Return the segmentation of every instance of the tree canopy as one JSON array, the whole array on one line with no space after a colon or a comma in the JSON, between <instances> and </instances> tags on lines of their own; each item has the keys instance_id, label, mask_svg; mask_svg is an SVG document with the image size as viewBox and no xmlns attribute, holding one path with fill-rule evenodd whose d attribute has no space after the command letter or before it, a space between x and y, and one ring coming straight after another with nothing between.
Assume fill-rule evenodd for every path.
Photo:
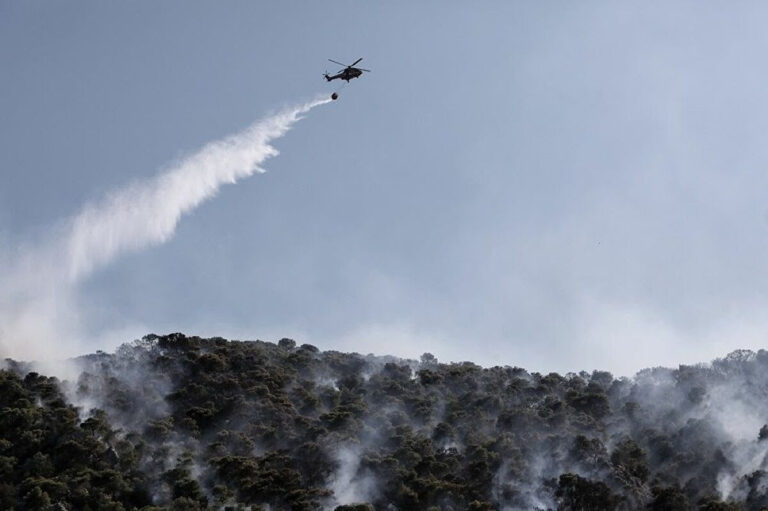
<instances>
[{"instance_id":1,"label":"tree canopy","mask_svg":"<svg viewBox=\"0 0 768 511\"><path fill-rule=\"evenodd\" d=\"M349 510L644 509L760 509L768 504L766 400L768 389L768 353L740 351L707 365L641 371L633 379L617 378L604 371L544 375L509 366L484 368L468 362L444 364L426 352L419 361L328 351L282 338L277 344L258 341L232 341L175 335L151 335L108 354L99 353L74 360L81 372L76 381L61 382L29 371L28 365L8 360L0 375L0 509L192 509Z\"/></svg>"}]
</instances>

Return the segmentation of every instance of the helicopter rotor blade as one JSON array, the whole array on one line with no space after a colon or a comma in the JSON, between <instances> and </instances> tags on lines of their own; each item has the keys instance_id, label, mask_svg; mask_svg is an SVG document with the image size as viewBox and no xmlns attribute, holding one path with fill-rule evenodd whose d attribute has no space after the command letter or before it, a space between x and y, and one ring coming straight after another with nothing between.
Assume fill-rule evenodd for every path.
<instances>
[{"instance_id":1,"label":"helicopter rotor blade","mask_svg":"<svg viewBox=\"0 0 768 511\"><path fill-rule=\"evenodd\" d=\"M362 71L369 72L370 72L370 70L361 68L355 68L360 70Z\"/></svg>"},{"instance_id":2,"label":"helicopter rotor blade","mask_svg":"<svg viewBox=\"0 0 768 511\"><path fill-rule=\"evenodd\" d=\"M345 64L343 64L339 62L335 61L331 59L327 59L330 61L334 63L345 67L350 67Z\"/></svg>"},{"instance_id":3,"label":"helicopter rotor blade","mask_svg":"<svg viewBox=\"0 0 768 511\"><path fill-rule=\"evenodd\" d=\"M364 59L361 57L352 64L349 66L347 67L352 67L356 65L358 63Z\"/></svg>"}]
</instances>

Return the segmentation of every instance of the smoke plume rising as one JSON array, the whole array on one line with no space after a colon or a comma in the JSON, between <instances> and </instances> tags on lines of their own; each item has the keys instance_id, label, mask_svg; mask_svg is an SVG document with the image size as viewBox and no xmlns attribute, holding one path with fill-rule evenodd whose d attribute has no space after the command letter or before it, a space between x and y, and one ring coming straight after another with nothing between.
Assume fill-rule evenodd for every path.
<instances>
[{"instance_id":1,"label":"smoke plume rising","mask_svg":"<svg viewBox=\"0 0 768 511\"><path fill-rule=\"evenodd\" d=\"M70 354L77 342L82 342L81 325L83 320L77 306L77 285L94 272L115 260L121 255L165 242L172 237L180 218L217 193L221 186L264 171L259 167L265 160L279 153L270 143L283 135L312 108L332 101L324 97L282 111L259 121L237 134L209 144L150 179L133 183L111 193L99 201L86 205L42 243L21 248L14 253L0 255L3 271L0 275L0 354L11 357L40 358Z\"/></svg>"}]
</instances>

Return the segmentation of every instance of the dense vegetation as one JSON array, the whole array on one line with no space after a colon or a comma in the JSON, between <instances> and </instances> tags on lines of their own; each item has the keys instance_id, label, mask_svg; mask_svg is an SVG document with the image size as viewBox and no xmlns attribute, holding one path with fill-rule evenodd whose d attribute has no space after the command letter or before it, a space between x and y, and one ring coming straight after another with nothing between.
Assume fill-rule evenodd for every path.
<instances>
[{"instance_id":1,"label":"dense vegetation","mask_svg":"<svg viewBox=\"0 0 768 511\"><path fill-rule=\"evenodd\" d=\"M284 339L277 344L204 339L174 334L146 337L111 354L98 353L77 360L79 378L62 382L29 371L28 366L8 360L0 375L0 509L170 509L356 510L636 509L683 510L761 509L768 506L768 425L768 352L737 352L707 365L643 371L630 380L602 372L541 375L513 367L482 368L471 363L442 364L426 353L419 362L325 351Z\"/></svg>"},{"instance_id":2,"label":"dense vegetation","mask_svg":"<svg viewBox=\"0 0 768 511\"><path fill-rule=\"evenodd\" d=\"M107 510L148 506L150 502L145 475L137 467L138 453L129 436L119 435L111 428L104 413L95 409L89 418L80 421L77 411L65 402L55 380L29 371L23 379L11 372L0 370L0 509L102 509ZM53 503L65 504L54 508Z\"/></svg>"}]
</instances>

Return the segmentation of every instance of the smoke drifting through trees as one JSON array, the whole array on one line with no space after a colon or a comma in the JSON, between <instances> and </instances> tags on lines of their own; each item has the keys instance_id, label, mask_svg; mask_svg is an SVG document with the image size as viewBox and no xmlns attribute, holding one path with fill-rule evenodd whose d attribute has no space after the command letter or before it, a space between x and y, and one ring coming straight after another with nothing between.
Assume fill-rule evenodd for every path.
<instances>
[{"instance_id":1,"label":"smoke drifting through trees","mask_svg":"<svg viewBox=\"0 0 768 511\"><path fill-rule=\"evenodd\" d=\"M332 101L325 97L283 111L259 121L236 135L208 144L197 152L172 165L154 178L131 184L108 195L99 202L87 205L41 245L22 248L14 254L0 254L0 261L5 269L0 275L0 353L9 356L39 359L60 355L62 345L81 337L80 324L83 318L77 306L76 286L92 273L124 254L164 242L171 238L181 217L215 195L221 186L264 171L259 167L265 160L279 153L270 143L283 135L310 109Z\"/></svg>"},{"instance_id":2,"label":"smoke drifting through trees","mask_svg":"<svg viewBox=\"0 0 768 511\"><path fill-rule=\"evenodd\" d=\"M72 509L94 504L89 495L122 503L127 508L155 505L189 509L244 505L273 510L312 509L488 510L493 509L760 509L768 504L766 453L768 449L768 352L740 351L706 365L643 370L630 380L602 372L541 375L514 367L482 368L470 362L443 364L426 354L420 362L326 351L284 340L276 344L205 339L177 334L151 337L119 349L114 355L100 354L79 358L80 377L60 385L69 401L80 406L78 418L57 393L55 384L10 361L0 376L5 409L0 419L6 443L0 442L0 466L7 482L0 489L0 507L22 502L60 502ZM33 421L53 415L82 422L87 438L42 428L44 441L35 442L23 434ZM64 458L62 453L86 453L90 448L97 458L83 494L77 455Z\"/></svg>"}]
</instances>

